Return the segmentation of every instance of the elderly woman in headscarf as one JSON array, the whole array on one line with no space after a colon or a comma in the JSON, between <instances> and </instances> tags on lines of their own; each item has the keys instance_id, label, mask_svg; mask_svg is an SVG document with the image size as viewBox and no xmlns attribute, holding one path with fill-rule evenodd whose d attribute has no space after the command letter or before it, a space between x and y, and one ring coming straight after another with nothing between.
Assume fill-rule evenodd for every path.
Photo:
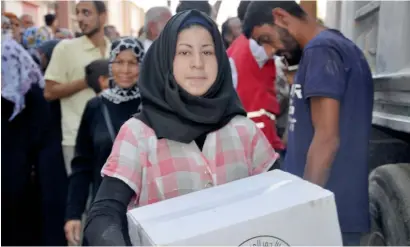
<instances>
[{"instance_id":1,"label":"elderly woman in headscarf","mask_svg":"<svg viewBox=\"0 0 410 247\"><path fill-rule=\"evenodd\" d=\"M248 119L233 86L229 62L216 24L207 15L195 10L190 10L177 14L169 20L165 28L145 56L138 84L140 88L142 100L142 111L126 122L121 128L114 143L111 153L102 170L103 179L98 192L90 210L85 228L85 236L90 245L130 245L126 216L127 209L139 207L240 179L267 171L274 163L278 157L263 134L252 120Z\"/></svg>"},{"instance_id":2,"label":"elderly woman in headscarf","mask_svg":"<svg viewBox=\"0 0 410 247\"><path fill-rule=\"evenodd\" d=\"M2 36L1 49L2 58L1 63L1 103L2 153L1 157L2 169L1 177L2 181L2 222L3 226L2 233L2 245L43 245L41 238L41 220L39 211L40 197L33 196L37 186L31 182L33 167L37 168L40 161L40 153L45 144L50 114L47 102L43 96L42 89L45 83L40 70L26 50L11 37Z\"/></svg>"},{"instance_id":3,"label":"elderly woman in headscarf","mask_svg":"<svg viewBox=\"0 0 410 247\"><path fill-rule=\"evenodd\" d=\"M13 38L19 43L21 43L22 35L22 28L20 19L13 13L9 12L5 12L3 15L7 18L9 19Z\"/></svg>"},{"instance_id":4,"label":"elderly woman in headscarf","mask_svg":"<svg viewBox=\"0 0 410 247\"><path fill-rule=\"evenodd\" d=\"M72 173L70 177L69 190L66 215L67 222L65 227L66 237L70 244L79 244L81 231L81 219L84 212L89 192L88 187L92 184L91 196L93 199L101 183L100 172L111 151L114 139L122 125L137 112L141 105L140 93L137 84L140 71L140 67L144 54L143 44L138 40L132 37L124 37L117 40L112 43L109 61L110 88L105 90L99 95L89 101L86 106L84 111L77 136L75 150L75 156L71 163Z\"/></svg>"}]
</instances>

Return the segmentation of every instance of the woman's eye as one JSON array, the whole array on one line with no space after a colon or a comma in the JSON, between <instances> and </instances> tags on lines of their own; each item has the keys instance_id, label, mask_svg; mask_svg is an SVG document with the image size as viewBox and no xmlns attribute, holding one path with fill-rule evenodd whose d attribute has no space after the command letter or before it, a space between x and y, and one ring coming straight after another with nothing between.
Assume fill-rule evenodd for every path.
<instances>
[{"instance_id":1,"label":"woman's eye","mask_svg":"<svg viewBox=\"0 0 410 247\"><path fill-rule=\"evenodd\" d=\"M181 51L177 54L183 55L187 55L190 53L187 51Z\"/></svg>"},{"instance_id":2,"label":"woman's eye","mask_svg":"<svg viewBox=\"0 0 410 247\"><path fill-rule=\"evenodd\" d=\"M215 54L211 51L204 51L203 53L208 56L211 55Z\"/></svg>"}]
</instances>

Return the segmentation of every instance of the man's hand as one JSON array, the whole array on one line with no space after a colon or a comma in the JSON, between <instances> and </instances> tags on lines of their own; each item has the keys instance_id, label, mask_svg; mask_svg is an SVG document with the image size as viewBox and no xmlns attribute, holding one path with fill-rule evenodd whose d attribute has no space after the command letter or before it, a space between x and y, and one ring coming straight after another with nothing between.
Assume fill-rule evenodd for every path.
<instances>
[{"instance_id":1,"label":"man's hand","mask_svg":"<svg viewBox=\"0 0 410 247\"><path fill-rule=\"evenodd\" d=\"M82 229L81 222L80 220L70 220L66 222L64 229L66 238L70 245L76 245L76 246L80 245L81 237L81 233Z\"/></svg>"},{"instance_id":2,"label":"man's hand","mask_svg":"<svg viewBox=\"0 0 410 247\"><path fill-rule=\"evenodd\" d=\"M339 101L331 98L319 97L311 97L310 100L312 122L314 129L314 136L307 155L307 163L305 168L304 179L323 187L326 185L333 161L339 146Z\"/></svg>"}]
</instances>

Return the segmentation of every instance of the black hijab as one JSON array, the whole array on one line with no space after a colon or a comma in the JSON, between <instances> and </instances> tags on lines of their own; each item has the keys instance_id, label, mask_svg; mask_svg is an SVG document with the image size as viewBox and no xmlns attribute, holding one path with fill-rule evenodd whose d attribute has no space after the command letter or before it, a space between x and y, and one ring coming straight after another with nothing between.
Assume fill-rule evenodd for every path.
<instances>
[{"instance_id":1,"label":"black hijab","mask_svg":"<svg viewBox=\"0 0 410 247\"><path fill-rule=\"evenodd\" d=\"M198 138L223 127L236 115L247 116L233 86L230 64L224 48L223 42L216 25L209 17L196 10L189 10L177 14L170 19L158 38L153 43L144 58L138 84L142 99L142 111L136 117L154 130L158 138L164 138L185 143L189 143ZM215 49L218 66L218 71L216 80L206 94L200 97L192 96L177 84L173 75L173 62L176 48L178 33L189 26L188 24L202 25L210 32L215 44Z\"/></svg>"}]
</instances>

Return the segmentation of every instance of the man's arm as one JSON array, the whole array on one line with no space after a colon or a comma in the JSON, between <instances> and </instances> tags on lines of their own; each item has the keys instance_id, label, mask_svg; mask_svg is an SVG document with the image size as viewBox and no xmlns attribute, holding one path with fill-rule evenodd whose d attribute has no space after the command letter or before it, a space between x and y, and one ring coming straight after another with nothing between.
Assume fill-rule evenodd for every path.
<instances>
[{"instance_id":1,"label":"man's arm","mask_svg":"<svg viewBox=\"0 0 410 247\"><path fill-rule=\"evenodd\" d=\"M84 79L80 80L79 80L69 83L59 83L55 81L50 80L46 80L46 85L44 91L44 95L45 99L49 101L63 98L68 97L88 87Z\"/></svg>"},{"instance_id":2,"label":"man's arm","mask_svg":"<svg viewBox=\"0 0 410 247\"><path fill-rule=\"evenodd\" d=\"M312 122L314 130L314 134L312 142L308 151L306 167L305 168L304 179L323 187L327 182L332 163L339 146L339 103L336 99L321 97L312 97L310 100Z\"/></svg>"},{"instance_id":3,"label":"man's arm","mask_svg":"<svg viewBox=\"0 0 410 247\"><path fill-rule=\"evenodd\" d=\"M53 100L68 97L88 87L84 79L79 80L75 81L68 81L67 74L67 66L69 51L66 46L66 41L64 40L57 45L53 51L50 61L45 74L46 85L44 91L44 97L48 100Z\"/></svg>"},{"instance_id":4,"label":"man's arm","mask_svg":"<svg viewBox=\"0 0 410 247\"><path fill-rule=\"evenodd\" d=\"M304 175L304 179L323 187L326 185L332 166L335 157L339 147L339 122L340 102L344 95L346 84L346 68L337 51L329 47L314 47L306 50L304 54L304 59L307 64L306 68L305 79L303 86L303 95L305 99L309 101L312 123L314 131L313 138L308 151Z\"/></svg>"}]
</instances>

